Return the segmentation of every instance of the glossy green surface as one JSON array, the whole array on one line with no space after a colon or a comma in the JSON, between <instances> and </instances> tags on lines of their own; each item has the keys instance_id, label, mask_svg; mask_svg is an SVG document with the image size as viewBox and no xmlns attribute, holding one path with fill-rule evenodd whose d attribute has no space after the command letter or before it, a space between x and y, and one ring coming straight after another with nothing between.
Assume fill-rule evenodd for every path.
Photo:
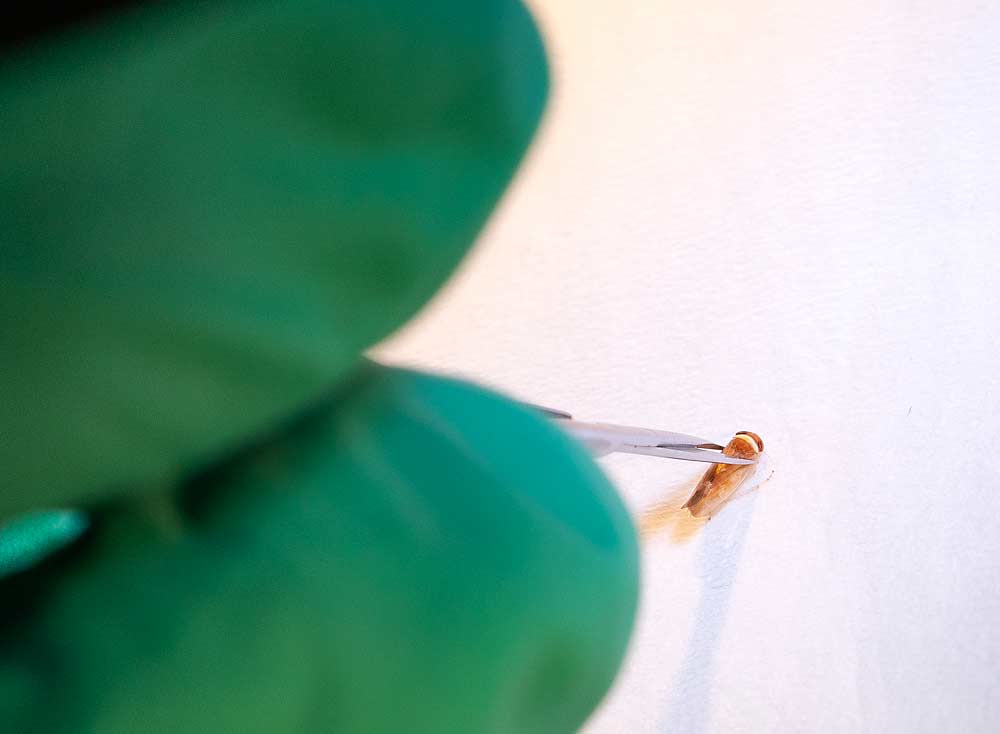
<instances>
[{"instance_id":1,"label":"glossy green surface","mask_svg":"<svg viewBox=\"0 0 1000 734\"><path fill-rule=\"evenodd\" d=\"M85 514L79 511L36 511L23 514L0 526L0 578L7 575L30 567L42 559L77 539L87 528L87 519Z\"/></svg>"},{"instance_id":2,"label":"glossy green surface","mask_svg":"<svg viewBox=\"0 0 1000 734\"><path fill-rule=\"evenodd\" d=\"M468 385L369 364L360 353L412 315L455 267L508 181L541 115L546 91L545 56L525 8L510 0L161 2L98 22L0 60L0 470L0 731L22 734L214 734L563 733L575 731L608 688L625 648L637 600L637 543L625 509L590 458L545 419L501 397Z\"/></svg>"},{"instance_id":3,"label":"glossy green surface","mask_svg":"<svg viewBox=\"0 0 1000 734\"><path fill-rule=\"evenodd\" d=\"M553 734L573 732L607 689L623 652L636 603L636 544L629 518L610 486L583 450L542 418L480 389L422 375L371 367L344 391L286 433L154 503L132 500L99 509L82 546L0 586L3 615L0 664L0 713L12 732L138 732L433 732Z\"/></svg>"},{"instance_id":4,"label":"glossy green surface","mask_svg":"<svg viewBox=\"0 0 1000 734\"><path fill-rule=\"evenodd\" d=\"M467 249L511 175L536 126L546 95L543 48L529 16L518 2L437 0L246 0L242 2L160 3L29 49L0 63L0 424L0 463L6 475L0 498L0 517L39 504L89 498L170 481L178 466L204 462L297 413L353 367L360 352L403 323L437 289Z\"/></svg>"}]
</instances>

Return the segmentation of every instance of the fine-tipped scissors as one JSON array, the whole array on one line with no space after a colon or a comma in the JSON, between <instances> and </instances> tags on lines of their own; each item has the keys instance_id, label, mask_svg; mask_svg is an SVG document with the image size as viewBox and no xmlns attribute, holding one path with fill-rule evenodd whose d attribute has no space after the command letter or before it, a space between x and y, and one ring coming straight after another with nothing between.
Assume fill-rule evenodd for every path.
<instances>
[{"instance_id":1,"label":"fine-tipped scissors","mask_svg":"<svg viewBox=\"0 0 1000 734\"><path fill-rule=\"evenodd\" d=\"M667 458L721 464L743 465L754 463L749 460L726 456L720 452L724 447L709 440L690 435L658 430L576 420L568 412L530 404L533 409L539 410L580 441L597 457L616 452L639 454Z\"/></svg>"}]
</instances>

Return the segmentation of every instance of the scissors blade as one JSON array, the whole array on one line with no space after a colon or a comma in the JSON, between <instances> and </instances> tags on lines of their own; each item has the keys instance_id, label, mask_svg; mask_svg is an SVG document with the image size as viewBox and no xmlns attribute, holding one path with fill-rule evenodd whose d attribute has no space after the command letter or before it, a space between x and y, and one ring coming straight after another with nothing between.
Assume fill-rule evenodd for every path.
<instances>
[{"instance_id":1,"label":"scissors blade","mask_svg":"<svg viewBox=\"0 0 1000 734\"><path fill-rule=\"evenodd\" d=\"M565 411L535 404L529 404L527 406L539 411L551 418L562 419L572 419L572 415Z\"/></svg>"},{"instance_id":2,"label":"scissors blade","mask_svg":"<svg viewBox=\"0 0 1000 734\"><path fill-rule=\"evenodd\" d=\"M753 463L753 461L729 456L709 450L698 448L622 446L616 449L619 452L646 455L667 458L717 464L744 465Z\"/></svg>"},{"instance_id":3,"label":"scissors blade","mask_svg":"<svg viewBox=\"0 0 1000 734\"><path fill-rule=\"evenodd\" d=\"M593 423L559 418L556 422L585 445L597 456L618 452L638 454L710 463L719 463L739 465L753 463L748 460L725 456L710 449L722 449L720 445L696 436L652 429L601 423Z\"/></svg>"},{"instance_id":4,"label":"scissors blade","mask_svg":"<svg viewBox=\"0 0 1000 734\"><path fill-rule=\"evenodd\" d=\"M558 423L579 439L588 443L606 443L614 445L620 445L678 448L692 448L702 446L718 446L708 440L700 437L672 432L629 426L573 420L562 420Z\"/></svg>"}]
</instances>

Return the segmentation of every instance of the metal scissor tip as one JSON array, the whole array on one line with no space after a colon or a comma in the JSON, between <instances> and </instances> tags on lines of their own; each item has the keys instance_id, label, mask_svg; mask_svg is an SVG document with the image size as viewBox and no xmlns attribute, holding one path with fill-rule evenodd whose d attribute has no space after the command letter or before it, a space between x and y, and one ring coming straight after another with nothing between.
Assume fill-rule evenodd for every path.
<instances>
[{"instance_id":1,"label":"metal scissor tip","mask_svg":"<svg viewBox=\"0 0 1000 734\"><path fill-rule=\"evenodd\" d=\"M726 456L719 452L725 447L710 440L690 435L652 429L579 421L565 411L529 405L547 416L584 444L598 457L615 452L637 454L708 463L738 465L752 464L751 460Z\"/></svg>"}]
</instances>

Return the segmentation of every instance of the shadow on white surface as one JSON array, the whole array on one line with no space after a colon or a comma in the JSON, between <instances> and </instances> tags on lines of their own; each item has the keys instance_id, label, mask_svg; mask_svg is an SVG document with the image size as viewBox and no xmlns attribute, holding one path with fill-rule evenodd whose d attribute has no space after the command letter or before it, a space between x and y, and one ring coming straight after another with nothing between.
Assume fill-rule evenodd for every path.
<instances>
[{"instance_id":1,"label":"shadow on white surface","mask_svg":"<svg viewBox=\"0 0 1000 734\"><path fill-rule=\"evenodd\" d=\"M726 622L732 587L736 578L757 495L752 493L733 504L707 522L700 534L702 543L698 552L697 567L701 588L694 624L682 662L676 673L662 731L695 734L707 731L711 716L712 700L712 682L722 630ZM671 542L683 542L687 537L687 525L671 525Z\"/></svg>"}]
</instances>

